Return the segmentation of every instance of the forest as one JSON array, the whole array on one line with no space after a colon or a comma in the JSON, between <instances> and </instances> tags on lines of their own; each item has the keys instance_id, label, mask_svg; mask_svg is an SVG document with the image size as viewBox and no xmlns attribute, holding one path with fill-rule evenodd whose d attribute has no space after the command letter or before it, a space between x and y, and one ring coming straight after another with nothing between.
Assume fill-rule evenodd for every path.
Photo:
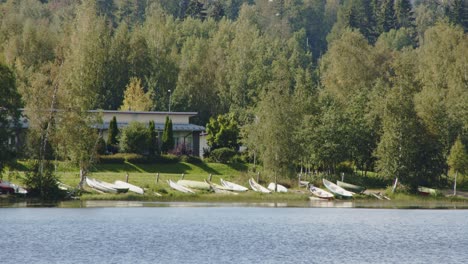
<instances>
[{"instance_id":1,"label":"forest","mask_svg":"<svg viewBox=\"0 0 468 264\"><path fill-rule=\"evenodd\" d=\"M299 168L305 167L337 174L343 167L361 171L372 171L387 179L399 178L401 182L410 186L425 185L446 185L453 181L453 173L468 174L468 2L463 0L163 0L2 0L0 4L0 106L3 110L0 116L0 170L16 155L8 150L9 117L18 115L15 109L24 108L29 120L28 149L22 154L30 158L46 158L51 148L54 156L77 163L85 174L91 162L97 136L92 127L98 117L89 115L87 110L102 109L108 110L167 111L190 111L199 112L194 123L204 126L220 117L231 118L238 128L238 144L230 144L231 148L245 147L250 159L260 161L266 171L274 172L283 177L293 177Z\"/></svg>"}]
</instances>

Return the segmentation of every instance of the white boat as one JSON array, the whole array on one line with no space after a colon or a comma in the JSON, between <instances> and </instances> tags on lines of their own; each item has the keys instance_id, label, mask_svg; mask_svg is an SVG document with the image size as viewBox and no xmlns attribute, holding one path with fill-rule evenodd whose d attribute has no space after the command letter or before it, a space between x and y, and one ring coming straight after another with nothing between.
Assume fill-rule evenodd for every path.
<instances>
[{"instance_id":1,"label":"white boat","mask_svg":"<svg viewBox=\"0 0 468 264\"><path fill-rule=\"evenodd\" d=\"M98 183L95 179L87 177L85 179L88 186L101 192L110 193L117 193L117 190L113 188L107 187Z\"/></svg>"},{"instance_id":2,"label":"white boat","mask_svg":"<svg viewBox=\"0 0 468 264\"><path fill-rule=\"evenodd\" d=\"M124 193L128 192L129 188L125 187L121 187L107 182L102 181L92 178L86 177L86 183L91 187L98 190L103 192L114 193Z\"/></svg>"},{"instance_id":3,"label":"white boat","mask_svg":"<svg viewBox=\"0 0 468 264\"><path fill-rule=\"evenodd\" d=\"M195 194L195 193L196 192L191 189L183 186L176 183L171 180L166 181L168 182L169 186L173 189L184 193L188 193Z\"/></svg>"},{"instance_id":4,"label":"white boat","mask_svg":"<svg viewBox=\"0 0 468 264\"><path fill-rule=\"evenodd\" d=\"M345 198L349 198L353 196L353 193L346 190L331 182L325 179L323 179L323 183L326 188L331 191L334 195Z\"/></svg>"},{"instance_id":5,"label":"white boat","mask_svg":"<svg viewBox=\"0 0 468 264\"><path fill-rule=\"evenodd\" d=\"M211 188L209 184L205 182L200 181L186 180L178 180L177 183L178 184L188 188L202 190L210 190Z\"/></svg>"},{"instance_id":6,"label":"white boat","mask_svg":"<svg viewBox=\"0 0 468 264\"><path fill-rule=\"evenodd\" d=\"M267 188L272 191L275 192L275 191L278 192L288 192L288 190L285 186L278 184L277 185L276 184L277 188L275 188L275 183L271 182L271 184L270 182Z\"/></svg>"},{"instance_id":7,"label":"white boat","mask_svg":"<svg viewBox=\"0 0 468 264\"><path fill-rule=\"evenodd\" d=\"M259 184L252 178L250 178L249 181L249 183L252 189L253 190L257 192L266 193L270 193L272 192L268 189Z\"/></svg>"},{"instance_id":8,"label":"white boat","mask_svg":"<svg viewBox=\"0 0 468 264\"><path fill-rule=\"evenodd\" d=\"M129 183L118 180L116 180L115 182L114 180L114 185L124 188L128 188L129 191L139 194L144 194L144 190L140 187L130 184Z\"/></svg>"},{"instance_id":9,"label":"white boat","mask_svg":"<svg viewBox=\"0 0 468 264\"><path fill-rule=\"evenodd\" d=\"M316 187L312 185L309 185L309 189L312 194L317 197L321 199L332 199L334 197L333 194L330 193L320 188Z\"/></svg>"},{"instance_id":10,"label":"white boat","mask_svg":"<svg viewBox=\"0 0 468 264\"><path fill-rule=\"evenodd\" d=\"M232 191L243 192L248 191L248 188L245 187L228 181L224 181L222 178L220 181L223 186L227 188L227 189Z\"/></svg>"},{"instance_id":11,"label":"white boat","mask_svg":"<svg viewBox=\"0 0 468 264\"><path fill-rule=\"evenodd\" d=\"M215 183L213 183L207 180L205 180L206 183L210 185L211 188L215 193L220 194L231 194L236 195L239 194L231 191L227 188L223 186L219 185Z\"/></svg>"}]
</instances>

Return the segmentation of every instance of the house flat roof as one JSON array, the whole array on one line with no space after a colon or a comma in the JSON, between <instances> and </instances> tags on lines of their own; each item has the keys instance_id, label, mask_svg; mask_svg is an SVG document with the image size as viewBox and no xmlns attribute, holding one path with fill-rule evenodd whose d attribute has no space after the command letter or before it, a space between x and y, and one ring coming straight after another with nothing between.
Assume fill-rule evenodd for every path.
<instances>
[{"instance_id":1,"label":"house flat roof","mask_svg":"<svg viewBox=\"0 0 468 264\"><path fill-rule=\"evenodd\" d=\"M113 110L90 110L87 112L96 113L111 113L118 114L116 113L125 114L133 114L152 115L185 115L194 116L198 114L197 112L175 112L155 111L131 111Z\"/></svg>"}]
</instances>

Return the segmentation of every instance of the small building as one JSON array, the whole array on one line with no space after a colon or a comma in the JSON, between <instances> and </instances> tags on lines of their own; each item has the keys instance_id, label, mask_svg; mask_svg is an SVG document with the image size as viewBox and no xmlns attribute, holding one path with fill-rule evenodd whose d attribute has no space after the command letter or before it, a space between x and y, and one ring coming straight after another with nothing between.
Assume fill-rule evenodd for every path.
<instances>
[{"instance_id":1,"label":"small building","mask_svg":"<svg viewBox=\"0 0 468 264\"><path fill-rule=\"evenodd\" d=\"M114 116L116 117L117 125L120 130L125 127L130 123L135 121L148 125L150 121L154 121L156 130L158 133L158 137L161 139L164 128L167 115L172 120L173 128L173 133L175 145L175 148L185 146L186 150L194 155L199 155L202 149L200 146L200 135L205 129L204 127L190 123L190 117L197 115L197 112L165 112L143 111L131 111L109 110L92 110L93 113L101 113L103 122L101 129L103 130L103 137L107 139L107 132L110 123Z\"/></svg>"},{"instance_id":2,"label":"small building","mask_svg":"<svg viewBox=\"0 0 468 264\"><path fill-rule=\"evenodd\" d=\"M165 112L143 111L131 111L109 110L90 110L89 113L99 113L102 117L103 124L98 126L98 129L101 129L103 133L103 138L106 140L110 122L115 115L119 130L125 127L130 123L136 121L148 125L150 121L154 121L156 130L158 134L158 138L161 138L164 128L167 115L172 120L173 126L173 133L175 145L175 150L179 147L185 146L185 150L193 155L198 155L202 156L202 150L204 146L200 146L200 135L205 131L204 127L190 123L190 117L196 116L198 112ZM24 144L24 133L18 130L16 137L10 140L10 144L14 144L18 147ZM21 121L21 129L28 129L28 124L27 119L23 118Z\"/></svg>"}]
</instances>

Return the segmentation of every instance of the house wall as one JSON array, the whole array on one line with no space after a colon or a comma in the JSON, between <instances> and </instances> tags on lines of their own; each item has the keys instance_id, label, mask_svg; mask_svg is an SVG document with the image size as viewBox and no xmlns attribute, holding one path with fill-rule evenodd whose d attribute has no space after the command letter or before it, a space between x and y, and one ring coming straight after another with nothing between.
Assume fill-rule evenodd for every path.
<instances>
[{"instance_id":1,"label":"house wall","mask_svg":"<svg viewBox=\"0 0 468 264\"><path fill-rule=\"evenodd\" d=\"M173 123L184 124L189 124L189 118L196 115L196 113L188 112L189 113L161 112L143 112L121 111L102 111L103 122L110 122L114 115L119 123L129 123L133 121L141 122L143 123L147 123L152 120L156 123L165 123L166 117L167 115L171 119Z\"/></svg>"}]
</instances>

